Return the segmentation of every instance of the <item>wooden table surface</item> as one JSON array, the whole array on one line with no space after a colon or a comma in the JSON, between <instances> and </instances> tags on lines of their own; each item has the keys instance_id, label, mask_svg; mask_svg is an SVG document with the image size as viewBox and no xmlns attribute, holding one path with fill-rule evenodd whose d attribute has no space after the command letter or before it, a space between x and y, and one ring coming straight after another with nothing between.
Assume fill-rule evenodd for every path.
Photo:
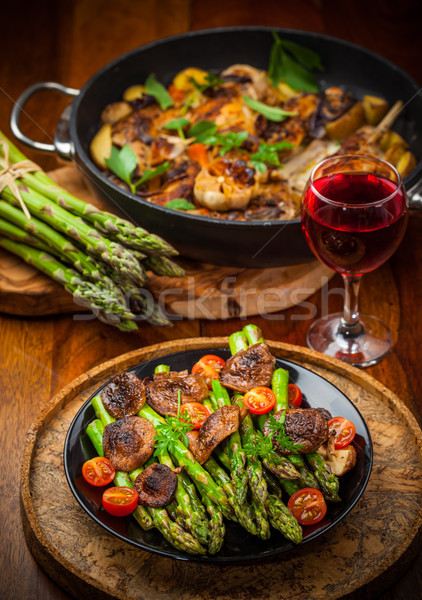
<instances>
[{"instance_id":1,"label":"wooden table surface","mask_svg":"<svg viewBox=\"0 0 422 600\"><path fill-rule=\"evenodd\" d=\"M346 0L341 3L330 0L258 0L191 0L76 0L64 2L47 1L41 2L15 2L2 9L2 59L0 63L0 129L11 136L8 124L13 101L28 85L43 80L54 80L73 87L81 87L89 77L110 60L137 46L155 39L194 29L230 25L261 25L296 28L326 33L366 46L398 64L416 79L422 81L420 69L421 46L419 22L415 17L418 0L401 1L375 0L369 3ZM1 538L0 597L4 599L64 599L68 597L42 572L26 547L19 514L19 470L26 432L34 418L53 395L74 378L101 362L138 347L166 340L194 336L225 335L244 325L241 320L218 321L175 321L173 327L159 329L146 325L134 334L121 333L99 322L75 320L71 315L42 318L22 318L0 315L0 371L1 375L0 426L1 453L0 470L0 524ZM399 395L419 420L422 415L421 320L422 292L422 214L412 213L405 239L392 259L378 270L364 277L361 292L361 310L381 317L393 330L395 346L387 358L367 371ZM267 318L257 317L252 320L263 328L266 338L304 345L306 331L313 317L327 311L342 310L341 277L335 276L326 290L318 292L305 303ZM42 94L28 104L24 130L42 141L49 141L66 100L53 94ZM398 582L379 596L380 600L416 599L422 596L422 551ZM60 165L55 157L33 153L22 149L47 170Z\"/></svg>"}]
</instances>

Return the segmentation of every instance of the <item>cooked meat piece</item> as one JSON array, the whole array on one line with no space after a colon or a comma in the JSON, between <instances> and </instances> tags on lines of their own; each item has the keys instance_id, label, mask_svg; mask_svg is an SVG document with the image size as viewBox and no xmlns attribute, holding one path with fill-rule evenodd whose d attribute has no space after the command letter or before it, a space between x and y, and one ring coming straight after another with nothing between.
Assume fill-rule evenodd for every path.
<instances>
[{"instance_id":1,"label":"cooked meat piece","mask_svg":"<svg viewBox=\"0 0 422 600\"><path fill-rule=\"evenodd\" d=\"M157 412L163 416L167 415L176 416L178 407L178 392L180 389L181 397L181 404L192 402L202 402L208 395L209 391L206 383L202 377L194 374L172 372L169 374L163 373L154 375L154 381L147 381L147 403Z\"/></svg>"},{"instance_id":2,"label":"cooked meat piece","mask_svg":"<svg viewBox=\"0 0 422 600\"><path fill-rule=\"evenodd\" d=\"M299 409L288 409L286 412L286 418L284 424L284 428L286 435L288 435L292 442L302 446L300 453L307 453L316 451L327 439L329 433L328 422L324 416L316 409ZM283 450L273 436L273 444L277 451L282 454L289 454L290 452ZM264 435L271 436L273 433L267 422L263 428ZM284 412L284 410L275 413L274 418L278 421Z\"/></svg>"},{"instance_id":3,"label":"cooked meat piece","mask_svg":"<svg viewBox=\"0 0 422 600\"><path fill-rule=\"evenodd\" d=\"M202 464L208 459L213 451L218 445L223 440L238 429L241 421L241 413L239 407L234 405L225 405L218 409L208 417L202 426L199 430L193 430L187 434L189 439L189 448L194 455L197 461Z\"/></svg>"},{"instance_id":4,"label":"cooked meat piece","mask_svg":"<svg viewBox=\"0 0 422 600\"><path fill-rule=\"evenodd\" d=\"M146 468L143 472L138 475L134 483L135 488L139 494L139 498L138 503L144 506L161 507L165 506L171 502L175 495L177 487L177 476L168 466L158 463L154 463Z\"/></svg>"},{"instance_id":5,"label":"cooked meat piece","mask_svg":"<svg viewBox=\"0 0 422 600\"><path fill-rule=\"evenodd\" d=\"M220 372L220 382L227 388L239 391L246 392L255 387L260 386L270 386L275 363L275 359L271 354L268 347L265 343L259 343L251 346L246 350L241 351L229 358Z\"/></svg>"},{"instance_id":6,"label":"cooked meat piece","mask_svg":"<svg viewBox=\"0 0 422 600\"><path fill-rule=\"evenodd\" d=\"M118 420L106 426L104 430L103 438L104 456L111 461L116 470L120 470L129 472L143 465L153 453L154 445L154 439L156 432L154 427L147 419L136 416L128 416Z\"/></svg>"},{"instance_id":7,"label":"cooked meat piece","mask_svg":"<svg viewBox=\"0 0 422 600\"><path fill-rule=\"evenodd\" d=\"M125 416L132 416L137 414L144 404L146 400L146 391L144 383L133 373L127 372L123 372L116 377L105 387L101 393L101 399L106 409L113 418L119 419Z\"/></svg>"}]
</instances>

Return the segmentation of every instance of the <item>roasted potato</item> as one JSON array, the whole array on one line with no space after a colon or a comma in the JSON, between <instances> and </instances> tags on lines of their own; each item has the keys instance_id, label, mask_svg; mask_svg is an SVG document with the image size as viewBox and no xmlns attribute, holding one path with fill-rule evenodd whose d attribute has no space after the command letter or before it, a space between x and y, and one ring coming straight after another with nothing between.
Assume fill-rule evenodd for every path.
<instances>
[{"instance_id":1,"label":"roasted potato","mask_svg":"<svg viewBox=\"0 0 422 600\"><path fill-rule=\"evenodd\" d=\"M387 102L382 98L375 96L365 95L362 102L365 114L365 117L368 124L373 125L378 124L388 111L389 107Z\"/></svg>"},{"instance_id":2,"label":"roasted potato","mask_svg":"<svg viewBox=\"0 0 422 600\"><path fill-rule=\"evenodd\" d=\"M126 89L123 95L123 100L127 102L131 102L130 101L138 98L142 98L142 96L146 93L146 89L144 85L133 85Z\"/></svg>"},{"instance_id":3,"label":"roasted potato","mask_svg":"<svg viewBox=\"0 0 422 600\"><path fill-rule=\"evenodd\" d=\"M416 167L417 163L415 156L409 151L406 151L400 158L396 166L397 170L402 178L403 178L410 174L412 170Z\"/></svg>"},{"instance_id":4,"label":"roasted potato","mask_svg":"<svg viewBox=\"0 0 422 600\"><path fill-rule=\"evenodd\" d=\"M191 79L194 79L198 85L203 85L207 83L206 78L208 74L206 71L193 67L189 67L180 72L174 77L173 82L174 86L179 90L186 92L193 91L195 87Z\"/></svg>"},{"instance_id":5,"label":"roasted potato","mask_svg":"<svg viewBox=\"0 0 422 600\"><path fill-rule=\"evenodd\" d=\"M408 148L407 142L396 132L391 130L387 130L383 135L380 142L380 147L383 152L385 152L392 146L396 144L401 144L404 148Z\"/></svg>"},{"instance_id":6,"label":"roasted potato","mask_svg":"<svg viewBox=\"0 0 422 600\"><path fill-rule=\"evenodd\" d=\"M103 169L107 168L104 158L110 158L111 154L112 142L112 137L111 124L106 122L97 133L91 142L90 147L90 153L92 158L97 166Z\"/></svg>"},{"instance_id":7,"label":"roasted potato","mask_svg":"<svg viewBox=\"0 0 422 600\"><path fill-rule=\"evenodd\" d=\"M365 114L363 106L361 102L356 102L352 107L339 118L334 121L327 123L325 127L327 135L330 139L339 140L344 138L350 135L362 126L365 122Z\"/></svg>"},{"instance_id":8,"label":"roasted potato","mask_svg":"<svg viewBox=\"0 0 422 600\"><path fill-rule=\"evenodd\" d=\"M101 121L104 123L108 123L113 124L126 117L134 111L128 102L122 101L118 102L112 103L106 106L101 115Z\"/></svg>"},{"instance_id":9,"label":"roasted potato","mask_svg":"<svg viewBox=\"0 0 422 600\"><path fill-rule=\"evenodd\" d=\"M388 148L383 157L384 160L390 163L395 166L398 166L399 161L406 151L406 146L399 143L395 143Z\"/></svg>"}]
</instances>

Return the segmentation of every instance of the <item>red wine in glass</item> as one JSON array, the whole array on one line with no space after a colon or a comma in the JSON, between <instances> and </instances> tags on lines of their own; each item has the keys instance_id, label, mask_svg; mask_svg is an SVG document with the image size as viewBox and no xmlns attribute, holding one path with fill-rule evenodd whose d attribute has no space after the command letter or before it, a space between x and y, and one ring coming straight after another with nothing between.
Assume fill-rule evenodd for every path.
<instances>
[{"instance_id":1,"label":"red wine in glass","mask_svg":"<svg viewBox=\"0 0 422 600\"><path fill-rule=\"evenodd\" d=\"M408 204L406 194L398 173L392 165L371 155L337 155L324 160L314 169L303 194L301 210L302 228L308 243L314 254L329 267L342 274L345 285L345 301L343 314L330 315L316 321L309 330L307 339L309 347L359 366L368 366L378 361L391 348L391 334L378 318L367 315L358 315L358 294L361 275L379 267L394 253L404 235L408 218Z\"/></svg>"},{"instance_id":2,"label":"red wine in glass","mask_svg":"<svg viewBox=\"0 0 422 600\"><path fill-rule=\"evenodd\" d=\"M405 193L401 188L395 193L397 184L382 176L359 172L354 174L340 173L323 177L315 181L313 186L307 188L303 202L302 224L305 235L310 246L319 259L331 268L343 274L358 275L371 271L383 264L396 250L405 232L407 221L407 209ZM328 202L320 196L328 197L333 202Z\"/></svg>"}]
</instances>

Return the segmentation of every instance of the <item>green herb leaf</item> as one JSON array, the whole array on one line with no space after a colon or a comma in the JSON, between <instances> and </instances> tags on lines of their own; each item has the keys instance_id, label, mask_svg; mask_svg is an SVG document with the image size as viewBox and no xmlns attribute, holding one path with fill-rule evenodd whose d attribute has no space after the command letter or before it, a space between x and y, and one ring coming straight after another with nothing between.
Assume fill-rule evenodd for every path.
<instances>
[{"instance_id":1,"label":"green herb leaf","mask_svg":"<svg viewBox=\"0 0 422 600\"><path fill-rule=\"evenodd\" d=\"M176 417L166 416L166 423L160 423L155 426L157 434L154 439L157 443L155 447L154 456L158 456L163 453L172 452L177 441L181 440L187 447L189 441L186 434L193 429L192 421L190 416L186 411L182 414L180 409L181 405L181 393L178 389L178 409Z\"/></svg>"},{"instance_id":2,"label":"green herb leaf","mask_svg":"<svg viewBox=\"0 0 422 600\"><path fill-rule=\"evenodd\" d=\"M182 116L186 113L189 108L193 103L195 99L195 95L191 95L183 106L180 111L180 113Z\"/></svg>"},{"instance_id":3,"label":"green herb leaf","mask_svg":"<svg viewBox=\"0 0 422 600\"><path fill-rule=\"evenodd\" d=\"M270 164L271 165L280 167L284 166L279 162L278 151L285 149L292 148L293 144L283 141L275 144L268 144L264 142L261 142L257 151L250 155L250 160L258 171L263 172L266 170L266 165Z\"/></svg>"},{"instance_id":4,"label":"green herb leaf","mask_svg":"<svg viewBox=\"0 0 422 600\"><path fill-rule=\"evenodd\" d=\"M256 431L254 437L243 444L243 448L248 456L253 458L270 459L275 455L275 451L273 447L272 440L271 436L265 436L261 431Z\"/></svg>"},{"instance_id":5,"label":"green herb leaf","mask_svg":"<svg viewBox=\"0 0 422 600\"><path fill-rule=\"evenodd\" d=\"M136 181L133 186L135 189L140 185L145 182L163 173L168 170L170 166L170 162L166 161L152 170L149 169L145 171L140 179Z\"/></svg>"},{"instance_id":6,"label":"green herb leaf","mask_svg":"<svg viewBox=\"0 0 422 600\"><path fill-rule=\"evenodd\" d=\"M229 132L225 134L216 134L216 143L221 146L220 151L220 155L224 155L231 149L240 147L243 142L248 138L248 134L245 130L241 132Z\"/></svg>"},{"instance_id":7,"label":"green herb leaf","mask_svg":"<svg viewBox=\"0 0 422 600\"><path fill-rule=\"evenodd\" d=\"M147 78L145 82L145 86L148 94L152 95L156 99L160 106L162 110L166 110L168 108L173 105L173 101L171 97L164 86L156 79L155 74L150 74Z\"/></svg>"},{"instance_id":8,"label":"green herb leaf","mask_svg":"<svg viewBox=\"0 0 422 600\"><path fill-rule=\"evenodd\" d=\"M208 73L205 77L206 84L200 84L192 77L189 78L190 81L201 93L207 89L211 87L215 87L224 83L224 80L220 78L220 77L213 73Z\"/></svg>"},{"instance_id":9,"label":"green herb leaf","mask_svg":"<svg viewBox=\"0 0 422 600\"><path fill-rule=\"evenodd\" d=\"M302 90L312 92L317 92L319 88L316 79L312 73L293 60L287 53L283 52L283 62L285 66L285 80L287 84L295 90Z\"/></svg>"},{"instance_id":10,"label":"green herb leaf","mask_svg":"<svg viewBox=\"0 0 422 600\"><path fill-rule=\"evenodd\" d=\"M286 117L294 116L298 114L297 112L285 111L281 108L269 106L250 97L244 95L243 98L245 104L257 112L264 115L267 119L272 121L279 122L283 121Z\"/></svg>"},{"instance_id":11,"label":"green herb leaf","mask_svg":"<svg viewBox=\"0 0 422 600\"><path fill-rule=\"evenodd\" d=\"M284 40L281 42L284 49L289 51L293 55L296 60L300 62L308 69L317 69L323 72L324 68L321 61L320 56L314 51L310 49L288 40Z\"/></svg>"},{"instance_id":12,"label":"green herb leaf","mask_svg":"<svg viewBox=\"0 0 422 600\"><path fill-rule=\"evenodd\" d=\"M200 121L191 127L189 131L189 137L194 137L196 142L206 144L215 143L215 140L214 136L217 131L217 126L214 122L205 120L204 121Z\"/></svg>"},{"instance_id":13,"label":"green herb leaf","mask_svg":"<svg viewBox=\"0 0 422 600\"><path fill-rule=\"evenodd\" d=\"M192 210L196 208L194 205L183 198L175 198L166 203L165 207L168 208L175 210L179 210L183 211Z\"/></svg>"},{"instance_id":14,"label":"green herb leaf","mask_svg":"<svg viewBox=\"0 0 422 600\"><path fill-rule=\"evenodd\" d=\"M287 40L282 40L274 30L273 33L274 43L271 49L270 54L268 70L268 75L275 87L283 78L289 86L296 90L301 90L315 92L319 89L316 79L310 71L313 69L323 70L323 67L320 56L315 52L294 42Z\"/></svg>"},{"instance_id":15,"label":"green herb leaf","mask_svg":"<svg viewBox=\"0 0 422 600\"><path fill-rule=\"evenodd\" d=\"M169 122L163 126L165 129L176 129L182 128L190 124L190 120L183 118L179 118L173 120Z\"/></svg>"},{"instance_id":16,"label":"green herb leaf","mask_svg":"<svg viewBox=\"0 0 422 600\"><path fill-rule=\"evenodd\" d=\"M110 170L131 187L132 187L132 177L137 165L137 159L135 154L129 145L125 145L120 151L113 145L111 149L111 155L109 159L105 158L105 162Z\"/></svg>"}]
</instances>

